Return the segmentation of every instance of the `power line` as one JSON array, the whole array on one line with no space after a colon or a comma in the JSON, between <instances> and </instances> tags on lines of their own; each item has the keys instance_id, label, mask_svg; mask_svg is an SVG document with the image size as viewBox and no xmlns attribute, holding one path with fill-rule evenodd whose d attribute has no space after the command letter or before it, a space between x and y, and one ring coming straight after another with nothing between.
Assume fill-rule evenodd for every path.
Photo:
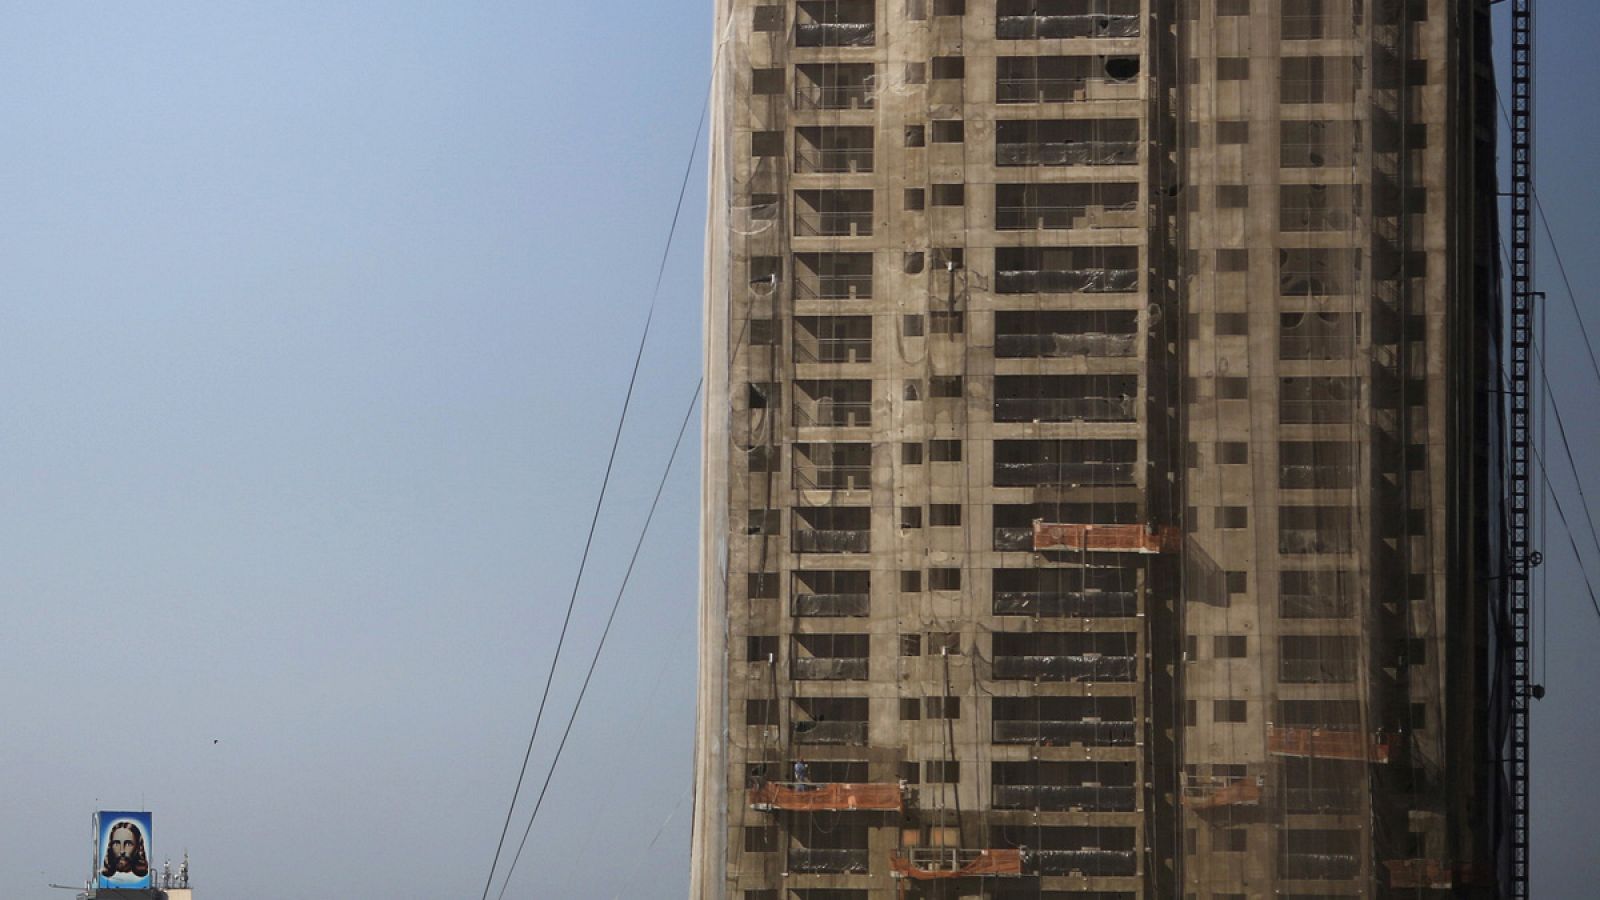
<instances>
[{"instance_id":1,"label":"power line","mask_svg":"<svg viewBox=\"0 0 1600 900\"><path fill-rule=\"evenodd\" d=\"M1537 213L1547 241L1557 264L1558 272L1566 288L1568 299L1580 332L1592 371L1600 383L1600 362L1597 358L1593 344L1576 301L1576 295L1569 278L1552 229L1542 205L1542 201L1536 189L1531 191L1534 209ZM1497 88L1495 97L1503 119L1507 127L1512 125L1502 97Z\"/></svg>"},{"instance_id":2,"label":"power line","mask_svg":"<svg viewBox=\"0 0 1600 900\"><path fill-rule=\"evenodd\" d=\"M1549 496L1567 535L1589 597L1597 615L1600 616L1600 601L1597 597L1580 554L1569 524L1559 500L1558 492L1550 491ZM1536 446L1532 446L1533 455L1538 464L1541 473L1548 481L1548 475L1542 455Z\"/></svg>"},{"instance_id":3,"label":"power line","mask_svg":"<svg viewBox=\"0 0 1600 900\"><path fill-rule=\"evenodd\" d=\"M507 872L498 896L503 898L552 780L593 676L659 503L694 410L699 401L704 379L697 384L663 471L614 601L571 712L518 847Z\"/></svg>"},{"instance_id":4,"label":"power line","mask_svg":"<svg viewBox=\"0 0 1600 900\"><path fill-rule=\"evenodd\" d=\"M631 888L637 876L638 870L644 863L647 855L653 848L677 814L685 801L693 794L693 782L680 796L678 800L666 818L661 824L648 844L635 863L621 889L612 900L621 900L624 890Z\"/></svg>"},{"instance_id":5,"label":"power line","mask_svg":"<svg viewBox=\"0 0 1600 900\"><path fill-rule=\"evenodd\" d=\"M482 893L482 900L487 900L531 756L575 606L576 599L589 556L600 513L611 476L657 304L666 266L681 213L709 106L708 92L695 132L657 272L636 354L581 557L540 702L491 865Z\"/></svg>"},{"instance_id":6,"label":"power line","mask_svg":"<svg viewBox=\"0 0 1600 900\"><path fill-rule=\"evenodd\" d=\"M520 791L546 706L561 653L575 606L575 602L591 549L595 531L615 461L653 316L655 302L653 298L640 340L600 489L593 511L582 554L535 719L516 784L514 788L489 874L481 896L486 900L498 863Z\"/></svg>"},{"instance_id":7,"label":"power line","mask_svg":"<svg viewBox=\"0 0 1600 900\"><path fill-rule=\"evenodd\" d=\"M1600 555L1600 534L1597 534L1595 525L1586 497L1581 477L1570 445L1557 399L1546 372L1542 350L1536 347L1535 351L1538 358L1545 395L1549 400L1565 455L1572 473L1577 493L1597 555ZM1549 483L1548 476L1544 482Z\"/></svg>"}]
</instances>

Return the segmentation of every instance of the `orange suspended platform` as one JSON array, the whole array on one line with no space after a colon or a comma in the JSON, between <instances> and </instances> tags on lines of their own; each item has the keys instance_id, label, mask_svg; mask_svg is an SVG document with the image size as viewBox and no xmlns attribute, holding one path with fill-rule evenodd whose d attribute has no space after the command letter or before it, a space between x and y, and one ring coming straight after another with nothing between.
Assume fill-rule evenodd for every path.
<instances>
[{"instance_id":1,"label":"orange suspended platform","mask_svg":"<svg viewBox=\"0 0 1600 900\"><path fill-rule=\"evenodd\" d=\"M1382 732L1368 733L1355 729L1277 726L1269 723L1267 727L1268 749L1270 753L1287 756L1349 760L1388 764L1390 760L1393 737Z\"/></svg>"},{"instance_id":2,"label":"orange suspended platform","mask_svg":"<svg viewBox=\"0 0 1600 900\"><path fill-rule=\"evenodd\" d=\"M901 786L896 784L808 783L802 784L769 782L749 790L748 797L750 808L763 811L785 810L790 811L877 811L900 812L905 808Z\"/></svg>"},{"instance_id":3,"label":"orange suspended platform","mask_svg":"<svg viewBox=\"0 0 1600 900\"><path fill-rule=\"evenodd\" d=\"M1020 877L1023 873L1021 851L1016 849L992 849L970 850L950 848L914 848L902 853L893 853L890 858L891 873L894 877L922 881L949 879L993 877Z\"/></svg>"},{"instance_id":4,"label":"orange suspended platform","mask_svg":"<svg viewBox=\"0 0 1600 900\"><path fill-rule=\"evenodd\" d=\"M1177 528L1167 527L1153 529L1143 525L1105 525L1049 523L1041 519L1033 521L1033 550L1038 551L1051 550L1125 552L1152 554L1178 551L1181 546L1181 534Z\"/></svg>"},{"instance_id":5,"label":"orange suspended platform","mask_svg":"<svg viewBox=\"0 0 1600 900\"><path fill-rule=\"evenodd\" d=\"M1388 871L1389 887L1396 889L1449 889L1459 886L1489 885L1493 883L1493 875L1487 868L1468 863L1453 864L1442 860L1417 858L1383 861Z\"/></svg>"},{"instance_id":6,"label":"orange suspended platform","mask_svg":"<svg viewBox=\"0 0 1600 900\"><path fill-rule=\"evenodd\" d=\"M1237 806L1258 806L1262 800L1263 786L1262 779L1258 776L1223 781L1190 783L1185 785L1181 804L1188 808L1198 810Z\"/></svg>"}]
</instances>

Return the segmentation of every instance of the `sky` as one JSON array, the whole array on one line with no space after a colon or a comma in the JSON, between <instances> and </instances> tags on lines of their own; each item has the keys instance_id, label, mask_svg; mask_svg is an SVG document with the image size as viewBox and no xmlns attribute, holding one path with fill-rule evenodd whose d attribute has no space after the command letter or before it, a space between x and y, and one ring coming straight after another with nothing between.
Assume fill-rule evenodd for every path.
<instances>
[{"instance_id":1,"label":"sky","mask_svg":"<svg viewBox=\"0 0 1600 900\"><path fill-rule=\"evenodd\" d=\"M7 898L63 897L46 886L85 878L94 809L153 809L157 859L190 854L197 883L216 900L344 896L457 897L482 891L569 595L708 81L711 3L533 5L508 2L0 3L0 683L0 883ZM685 897L695 644L697 453L693 426L592 686L506 897ZM636 396L529 777L537 791L698 375L704 173L694 166ZM1594 778L1599 625L1561 525L1550 516L1538 676L1550 693L1535 709L1535 895L1585 896L1599 874L1600 779ZM1596 284L1593 92L1600 7L1548 2L1540 49L1540 175L1546 212L1574 287ZM1600 544L1581 522L1583 502L1600 505L1600 387L1547 247L1540 285L1549 292L1547 368L1590 499L1579 497L1554 432L1543 449L1591 580L1600 583ZM1576 299L1597 338L1600 313L1587 292Z\"/></svg>"},{"instance_id":2,"label":"sky","mask_svg":"<svg viewBox=\"0 0 1600 900\"><path fill-rule=\"evenodd\" d=\"M89 820L95 808L154 810L158 857L190 853L196 878L214 898L477 896L487 875L572 584L710 72L710 4L537 4L502 2L219 2L158 4L0 3L0 599L0 895L59 898L45 883L79 884L87 872ZM697 429L693 427L616 627L507 897L683 897L686 893L696 594ZM693 174L642 377L529 780L537 790L698 376L704 172Z\"/></svg>"}]
</instances>

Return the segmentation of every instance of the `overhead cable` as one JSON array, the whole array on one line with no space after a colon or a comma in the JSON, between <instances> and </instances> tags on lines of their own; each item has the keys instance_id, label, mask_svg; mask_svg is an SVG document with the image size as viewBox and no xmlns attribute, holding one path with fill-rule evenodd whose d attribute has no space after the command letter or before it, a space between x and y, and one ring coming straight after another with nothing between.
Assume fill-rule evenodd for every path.
<instances>
[{"instance_id":1,"label":"overhead cable","mask_svg":"<svg viewBox=\"0 0 1600 900\"><path fill-rule=\"evenodd\" d=\"M1535 351L1538 357L1545 393L1550 402L1553 415L1566 458L1573 476L1578 498L1598 557L1600 557L1600 535L1596 531L1596 527L1587 501L1582 479L1569 442L1560 408L1546 371L1542 350L1536 347Z\"/></svg>"},{"instance_id":2,"label":"overhead cable","mask_svg":"<svg viewBox=\"0 0 1600 900\"><path fill-rule=\"evenodd\" d=\"M658 301L660 290L691 174L696 157L709 103L709 93L700 115L658 268L636 354L582 553L542 695L494 856L482 893L482 900L487 900L531 756L575 606L576 599L592 546L598 520L613 469Z\"/></svg>"},{"instance_id":3,"label":"overhead cable","mask_svg":"<svg viewBox=\"0 0 1600 900\"><path fill-rule=\"evenodd\" d=\"M1576 296L1564 266L1563 260L1538 195L1535 193L1534 199L1535 207L1544 229L1545 235L1557 264L1558 272L1565 286L1567 294L1592 370L1600 382L1600 365L1576 300Z\"/></svg>"},{"instance_id":4,"label":"overhead cable","mask_svg":"<svg viewBox=\"0 0 1600 900\"><path fill-rule=\"evenodd\" d=\"M1588 594L1597 616L1600 616L1600 603L1589 577L1570 526L1559 500L1558 492L1551 491L1549 496L1567 535ZM1542 475L1548 479L1548 475L1543 458L1537 447L1533 446L1533 452Z\"/></svg>"},{"instance_id":5,"label":"overhead cable","mask_svg":"<svg viewBox=\"0 0 1600 900\"><path fill-rule=\"evenodd\" d=\"M600 637L554 755L548 769L523 835L507 872L498 896L503 898L548 790L582 704L634 569L694 410L699 401L704 381L703 377L697 384L663 471Z\"/></svg>"}]
</instances>

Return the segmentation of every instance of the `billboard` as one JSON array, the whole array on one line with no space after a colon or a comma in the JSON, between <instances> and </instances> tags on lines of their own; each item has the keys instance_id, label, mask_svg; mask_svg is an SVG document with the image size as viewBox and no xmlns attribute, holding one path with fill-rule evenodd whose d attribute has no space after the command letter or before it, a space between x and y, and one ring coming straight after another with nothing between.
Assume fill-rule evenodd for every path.
<instances>
[{"instance_id":1,"label":"billboard","mask_svg":"<svg viewBox=\"0 0 1600 900\"><path fill-rule=\"evenodd\" d=\"M145 812L100 811L96 817L98 845L95 885L100 889L148 889L152 887L152 872L151 813Z\"/></svg>"}]
</instances>

